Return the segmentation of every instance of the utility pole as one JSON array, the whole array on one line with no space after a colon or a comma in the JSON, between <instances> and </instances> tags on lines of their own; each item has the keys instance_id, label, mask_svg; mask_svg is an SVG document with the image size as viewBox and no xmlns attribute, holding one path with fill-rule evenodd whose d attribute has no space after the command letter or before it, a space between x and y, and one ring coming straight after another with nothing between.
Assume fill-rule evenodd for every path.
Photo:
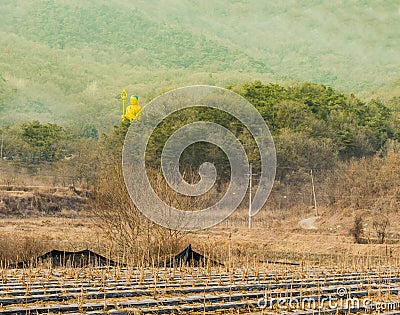
<instances>
[{"instance_id":1,"label":"utility pole","mask_svg":"<svg viewBox=\"0 0 400 315\"><path fill-rule=\"evenodd\" d=\"M249 177L249 203L248 224L248 228L251 229L252 227L252 176L253 178L252 169L252 165L250 162Z\"/></svg>"},{"instance_id":2,"label":"utility pole","mask_svg":"<svg viewBox=\"0 0 400 315\"><path fill-rule=\"evenodd\" d=\"M310 173L311 177L312 189L314 205L315 212L316 216L319 216L317 206L316 196L315 189L314 181L313 170L311 169Z\"/></svg>"},{"instance_id":3,"label":"utility pole","mask_svg":"<svg viewBox=\"0 0 400 315\"><path fill-rule=\"evenodd\" d=\"M1 139L0 152L0 157L2 161L3 159L3 132L1 135Z\"/></svg>"}]
</instances>

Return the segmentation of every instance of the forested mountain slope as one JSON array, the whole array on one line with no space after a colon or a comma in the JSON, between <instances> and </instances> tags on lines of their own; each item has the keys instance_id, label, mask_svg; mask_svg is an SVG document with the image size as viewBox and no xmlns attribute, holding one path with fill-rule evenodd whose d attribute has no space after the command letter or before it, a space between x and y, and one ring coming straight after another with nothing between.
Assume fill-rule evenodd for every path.
<instances>
[{"instance_id":1,"label":"forested mountain slope","mask_svg":"<svg viewBox=\"0 0 400 315\"><path fill-rule=\"evenodd\" d=\"M0 24L0 125L34 119L76 124L92 122L102 131L118 121L119 102L116 98L121 88L127 88L129 93L139 94L144 102L165 89L190 84L212 84L222 86L258 79L266 82L273 81L285 84L301 81L311 81L335 87L342 91L364 97L378 96L388 99L399 95L400 37L400 4L393 1L344 1L340 3L324 1L292 1L278 2L255 0L207 2L203 4L190 1L131 1L123 0L101 1L73 1L49 0L45 1L3 0L0 4L1 19Z\"/></svg>"}]
</instances>

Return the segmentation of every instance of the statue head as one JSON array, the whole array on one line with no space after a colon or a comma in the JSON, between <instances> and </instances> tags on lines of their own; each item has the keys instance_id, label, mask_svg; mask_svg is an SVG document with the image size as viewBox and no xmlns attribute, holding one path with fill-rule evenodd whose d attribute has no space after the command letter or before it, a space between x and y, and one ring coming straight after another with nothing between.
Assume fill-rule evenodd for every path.
<instances>
[{"instance_id":1,"label":"statue head","mask_svg":"<svg viewBox=\"0 0 400 315\"><path fill-rule=\"evenodd\" d=\"M130 105L138 105L139 103L139 101L138 96L134 95L133 94L130 98Z\"/></svg>"}]
</instances>

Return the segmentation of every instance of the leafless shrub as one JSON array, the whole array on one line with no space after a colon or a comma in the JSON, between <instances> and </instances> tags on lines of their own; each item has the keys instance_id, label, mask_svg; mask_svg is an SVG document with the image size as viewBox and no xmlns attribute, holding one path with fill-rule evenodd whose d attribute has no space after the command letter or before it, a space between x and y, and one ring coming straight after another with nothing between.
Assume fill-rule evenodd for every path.
<instances>
[{"instance_id":1,"label":"leafless shrub","mask_svg":"<svg viewBox=\"0 0 400 315\"><path fill-rule=\"evenodd\" d=\"M400 162L400 153L390 152L383 158L377 156L355 160L338 168L337 181L324 188L327 191L335 191L335 195L341 196L335 204L340 208L367 209L375 208L375 203L379 200L393 203L385 205L392 209L399 208L400 200L394 196L398 196L398 188L400 185L400 169L398 166Z\"/></svg>"},{"instance_id":2,"label":"leafless shrub","mask_svg":"<svg viewBox=\"0 0 400 315\"><path fill-rule=\"evenodd\" d=\"M359 244L364 243L364 239L363 238L364 234L363 225L363 220L362 215L357 215L354 220L354 224L353 227L350 232L354 237L355 241Z\"/></svg>"},{"instance_id":3,"label":"leafless shrub","mask_svg":"<svg viewBox=\"0 0 400 315\"><path fill-rule=\"evenodd\" d=\"M13 235L3 235L0 239L0 264L4 266L10 263L14 263L28 260L43 254L43 253L52 249L53 244L47 240L26 236L20 238Z\"/></svg>"},{"instance_id":4,"label":"leafless shrub","mask_svg":"<svg viewBox=\"0 0 400 315\"><path fill-rule=\"evenodd\" d=\"M374 214L372 220L372 225L377 235L379 244L383 244L387 235L387 230L390 224L389 218L391 214L396 213L398 208L396 200L396 194L384 196L377 199L374 204L372 208L374 210Z\"/></svg>"},{"instance_id":5,"label":"leafless shrub","mask_svg":"<svg viewBox=\"0 0 400 315\"><path fill-rule=\"evenodd\" d=\"M117 252L122 253L132 253L139 261L133 263L140 263L141 260L149 263L156 261L161 257L170 255L182 247L182 243L185 233L164 228L148 220L136 207L129 196L123 178L122 170L120 165L116 164L112 169L107 171L100 179L96 189L92 207L92 211L95 222L102 230ZM158 186L155 190L162 190L162 186ZM177 203L172 197L171 203Z\"/></svg>"},{"instance_id":6,"label":"leafless shrub","mask_svg":"<svg viewBox=\"0 0 400 315\"><path fill-rule=\"evenodd\" d=\"M378 238L378 242L381 244L383 244L385 240L387 228L389 225L389 220L387 216L381 214L377 214L374 219L373 222L373 227L375 230Z\"/></svg>"}]
</instances>

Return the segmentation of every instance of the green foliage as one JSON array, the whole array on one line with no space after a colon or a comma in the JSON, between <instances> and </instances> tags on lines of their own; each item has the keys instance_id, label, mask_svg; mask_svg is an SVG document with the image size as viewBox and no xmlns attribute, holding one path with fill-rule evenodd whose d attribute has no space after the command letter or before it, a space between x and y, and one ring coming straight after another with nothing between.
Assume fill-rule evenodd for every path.
<instances>
[{"instance_id":1,"label":"green foliage","mask_svg":"<svg viewBox=\"0 0 400 315\"><path fill-rule=\"evenodd\" d=\"M9 97L8 94L11 92L7 90L6 80L0 75L0 113L1 113L5 110L6 106L6 103Z\"/></svg>"},{"instance_id":2,"label":"green foliage","mask_svg":"<svg viewBox=\"0 0 400 315\"><path fill-rule=\"evenodd\" d=\"M118 6L113 6L111 10L109 5L89 1L84 5L75 6L70 4L51 1L45 1L31 5L25 16L15 17L16 33L28 36L35 41L46 44L52 48L64 49L69 48L81 48L83 45L101 49L102 53L108 54L118 52L125 62L134 64L149 65L153 68L159 66L171 68L200 68L208 63L213 63L217 69L225 69L227 64L244 60L244 70L261 69L266 66L261 64L237 49L226 47L219 42L202 35L198 35L173 24L151 19L138 8L127 10ZM128 53L137 54L139 58L133 58Z\"/></svg>"},{"instance_id":3,"label":"green foliage","mask_svg":"<svg viewBox=\"0 0 400 315\"><path fill-rule=\"evenodd\" d=\"M278 167L276 176L277 180L283 181L286 178L288 178L298 170L303 171L304 168L307 171L311 169L317 170L334 168L338 160L338 151L332 140L328 138L314 138L303 132L295 132L288 130L282 130L280 134L275 139Z\"/></svg>"},{"instance_id":4,"label":"green foliage","mask_svg":"<svg viewBox=\"0 0 400 315\"><path fill-rule=\"evenodd\" d=\"M92 124L87 124L83 127L82 132L82 134L81 134L83 138L89 138L96 139L97 141L98 137L99 137L97 128Z\"/></svg>"},{"instance_id":5,"label":"green foliage","mask_svg":"<svg viewBox=\"0 0 400 315\"><path fill-rule=\"evenodd\" d=\"M63 149L59 145L61 141L65 140L66 135L62 127L55 124L47 123L49 124L42 124L38 121L34 121L31 123L24 123L22 126L22 140L27 143L30 148L31 153L34 159L41 161L45 161L50 162L60 159L63 155Z\"/></svg>"},{"instance_id":6,"label":"green foliage","mask_svg":"<svg viewBox=\"0 0 400 315\"><path fill-rule=\"evenodd\" d=\"M321 84L305 83L289 87L284 87L277 84L264 84L258 81L229 86L232 90L238 92L254 105L268 124L274 137L278 160L277 179L284 180L300 169L333 169L341 159L348 160L372 155L384 149L386 141L398 141L399 126L393 123L398 115L398 111L392 109L379 100L364 102L351 95L345 95ZM226 113L213 109L194 107L176 112L165 119L154 131L147 146L146 158L147 164L153 168L158 169L161 163L160 158L165 142L173 133L184 125L197 121L215 122L231 130L243 145L256 173L260 169L260 157L255 143L248 130L237 120ZM190 174L195 173L203 162L211 162L217 165L219 177L225 181L230 175L229 161L223 152L214 145L200 142L189 146L183 153L180 160L181 171ZM109 137L108 146L111 150L116 147L121 148L127 126L122 125Z\"/></svg>"},{"instance_id":7,"label":"green foliage","mask_svg":"<svg viewBox=\"0 0 400 315\"><path fill-rule=\"evenodd\" d=\"M265 84L257 81L250 83L246 83L230 87L233 90L239 93L249 100L259 111L268 124L273 134L279 136L283 130L291 133L296 132L304 134L311 138L329 140L332 146L341 156L346 158L363 156L375 153L384 143L388 139L395 139L399 131L398 126L391 123L398 112L390 108L381 101L372 100L367 103L363 102L352 95L347 96L323 85L311 83L306 83L286 88L276 84Z\"/></svg>"},{"instance_id":8,"label":"green foliage","mask_svg":"<svg viewBox=\"0 0 400 315\"><path fill-rule=\"evenodd\" d=\"M395 98L387 104L380 100L361 101L353 95L346 95L324 85L309 83L286 87L276 84L264 84L259 81L230 85L230 89L239 93L250 101L257 109L270 127L275 143L278 161L277 179L284 181L295 178L298 171L312 169L317 170L334 169L339 161L363 157L377 153L383 154L391 147L397 147L400 133L399 112ZM98 130L94 124L88 122L74 132L52 123L43 124L38 121L29 123L17 124L3 129L4 145L4 156L8 159L30 162L52 162L65 158L72 158L70 164L75 166L70 172L82 183L82 174L88 174L87 184L93 183L97 172L101 167L99 160L107 167L120 163L122 149L126 133L130 124L126 122L115 126L113 132L103 133L98 143ZM173 113L159 124L150 138L146 153L146 164L155 170L159 170L162 150L167 139L177 130L187 124L198 121L215 122L232 131L242 144L256 174L260 169L260 156L253 138L240 121L226 113L213 109L198 107L193 107ZM180 159L181 171L193 179L200 165L205 162L210 162L216 165L220 181L226 181L230 174L230 163L223 151L211 144L200 142L187 147Z\"/></svg>"},{"instance_id":9,"label":"green foliage","mask_svg":"<svg viewBox=\"0 0 400 315\"><path fill-rule=\"evenodd\" d=\"M89 122L101 127L100 132L107 130L119 120L119 102L112 98L124 87L131 93L138 94L144 102L169 88L192 84L209 84L222 86L255 79L278 82L309 81L333 86L347 93L353 92L363 96L389 98L400 94L398 69L400 61L398 52L400 48L398 9L393 2L363 4L346 2L343 6L335 6L328 2L305 1L301 2L290 1L272 5L268 2L257 0L242 2L227 0L202 4L185 1L156 2L148 1L136 5L126 0L100 1L51 1L3 0L0 5L2 16L0 23L0 74L0 126L36 119L61 123L72 121L81 126ZM307 105L310 110L316 110L322 119L330 112L317 110L320 99L313 98L313 103ZM335 93L330 100L332 109L341 99ZM302 93L311 95L317 88L304 86ZM329 97L330 90L320 92L324 102Z\"/></svg>"},{"instance_id":10,"label":"green foliage","mask_svg":"<svg viewBox=\"0 0 400 315\"><path fill-rule=\"evenodd\" d=\"M113 131L109 133L104 133L102 136L99 144L100 148L100 152L106 156L105 158L111 163L120 163L121 159L124 140L130 124L128 121L125 121L119 125L115 125Z\"/></svg>"},{"instance_id":11,"label":"green foliage","mask_svg":"<svg viewBox=\"0 0 400 315\"><path fill-rule=\"evenodd\" d=\"M62 127L52 123L42 124L38 121L34 121L30 123L25 123L8 127L2 130L4 139L4 157L10 160L23 161L31 163L42 162L53 162L61 159L70 154L70 149L68 145L68 140L69 136Z\"/></svg>"}]
</instances>

